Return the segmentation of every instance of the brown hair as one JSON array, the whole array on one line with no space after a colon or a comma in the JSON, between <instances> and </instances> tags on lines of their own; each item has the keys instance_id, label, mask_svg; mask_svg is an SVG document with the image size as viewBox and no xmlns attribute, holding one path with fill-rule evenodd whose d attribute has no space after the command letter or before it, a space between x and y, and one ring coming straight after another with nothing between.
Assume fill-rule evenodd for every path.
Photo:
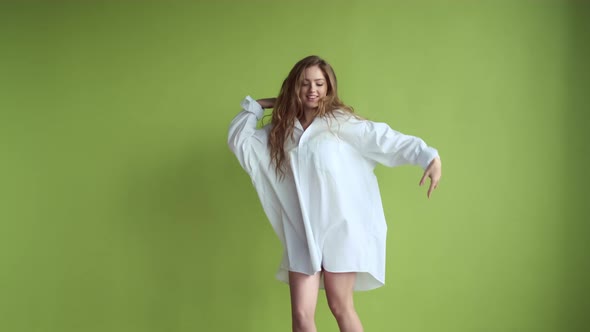
<instances>
[{"instance_id":1,"label":"brown hair","mask_svg":"<svg viewBox=\"0 0 590 332\"><path fill-rule=\"evenodd\" d=\"M335 74L332 68L326 61L319 57L313 55L305 58L296 63L289 73L286 79L284 80L275 104L271 119L272 128L270 132L269 143L271 158L278 176L283 179L285 172L285 167L286 155L284 149L284 144L288 137L293 135L294 126L296 118L300 120L304 118L304 110L302 101L299 96L299 92L304 78L304 73L307 68L315 66L319 67L326 79L328 85L327 88L326 96L320 100L315 116L319 116L334 115L334 111L339 110L349 113L354 113L353 109L342 102L338 96L337 91L337 82Z\"/></svg>"}]
</instances>

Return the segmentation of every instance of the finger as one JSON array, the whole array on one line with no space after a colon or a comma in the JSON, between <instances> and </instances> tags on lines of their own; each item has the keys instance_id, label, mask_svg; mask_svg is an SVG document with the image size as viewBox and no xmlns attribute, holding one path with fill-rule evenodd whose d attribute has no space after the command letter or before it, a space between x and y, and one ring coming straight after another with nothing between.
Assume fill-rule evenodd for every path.
<instances>
[{"instance_id":1,"label":"finger","mask_svg":"<svg viewBox=\"0 0 590 332\"><path fill-rule=\"evenodd\" d=\"M428 173L429 172L425 171L421 179L420 178L419 186L421 186L425 183L424 182L428 175Z\"/></svg>"},{"instance_id":2,"label":"finger","mask_svg":"<svg viewBox=\"0 0 590 332\"><path fill-rule=\"evenodd\" d=\"M428 198L430 198L432 192L435 188L435 182L431 181L428 192L427 193Z\"/></svg>"}]
</instances>

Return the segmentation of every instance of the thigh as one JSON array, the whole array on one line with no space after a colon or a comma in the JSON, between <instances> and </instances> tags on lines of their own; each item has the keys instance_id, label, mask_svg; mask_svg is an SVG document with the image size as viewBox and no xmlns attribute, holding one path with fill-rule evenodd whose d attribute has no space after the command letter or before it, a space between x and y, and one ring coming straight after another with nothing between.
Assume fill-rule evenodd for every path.
<instances>
[{"instance_id":1,"label":"thigh","mask_svg":"<svg viewBox=\"0 0 590 332\"><path fill-rule=\"evenodd\" d=\"M356 272L335 273L324 271L324 284L328 301L333 304L344 305L352 305L354 287L356 279Z\"/></svg>"},{"instance_id":2,"label":"thigh","mask_svg":"<svg viewBox=\"0 0 590 332\"><path fill-rule=\"evenodd\" d=\"M289 271L289 282L291 298L291 303L293 311L300 311L315 312L320 282L320 278L321 274L319 272L311 276L306 274Z\"/></svg>"}]
</instances>

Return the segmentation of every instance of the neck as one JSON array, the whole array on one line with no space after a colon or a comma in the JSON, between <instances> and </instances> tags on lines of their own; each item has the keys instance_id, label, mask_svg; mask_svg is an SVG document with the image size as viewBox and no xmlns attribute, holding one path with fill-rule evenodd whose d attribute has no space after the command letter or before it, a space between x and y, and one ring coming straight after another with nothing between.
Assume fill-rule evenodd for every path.
<instances>
[{"instance_id":1,"label":"neck","mask_svg":"<svg viewBox=\"0 0 590 332\"><path fill-rule=\"evenodd\" d=\"M302 126L305 129L310 125L316 116L316 109L306 109L304 112L303 116L299 119Z\"/></svg>"}]
</instances>

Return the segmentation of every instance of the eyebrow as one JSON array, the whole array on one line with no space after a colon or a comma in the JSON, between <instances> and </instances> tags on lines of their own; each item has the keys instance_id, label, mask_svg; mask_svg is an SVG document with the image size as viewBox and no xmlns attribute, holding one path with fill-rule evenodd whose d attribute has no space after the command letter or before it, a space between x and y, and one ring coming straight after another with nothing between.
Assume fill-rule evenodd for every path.
<instances>
[{"instance_id":1,"label":"eyebrow","mask_svg":"<svg viewBox=\"0 0 590 332\"><path fill-rule=\"evenodd\" d=\"M325 79L321 78L320 79L316 79L313 81L325 81ZM311 81L308 79L304 79L304 81Z\"/></svg>"}]
</instances>

